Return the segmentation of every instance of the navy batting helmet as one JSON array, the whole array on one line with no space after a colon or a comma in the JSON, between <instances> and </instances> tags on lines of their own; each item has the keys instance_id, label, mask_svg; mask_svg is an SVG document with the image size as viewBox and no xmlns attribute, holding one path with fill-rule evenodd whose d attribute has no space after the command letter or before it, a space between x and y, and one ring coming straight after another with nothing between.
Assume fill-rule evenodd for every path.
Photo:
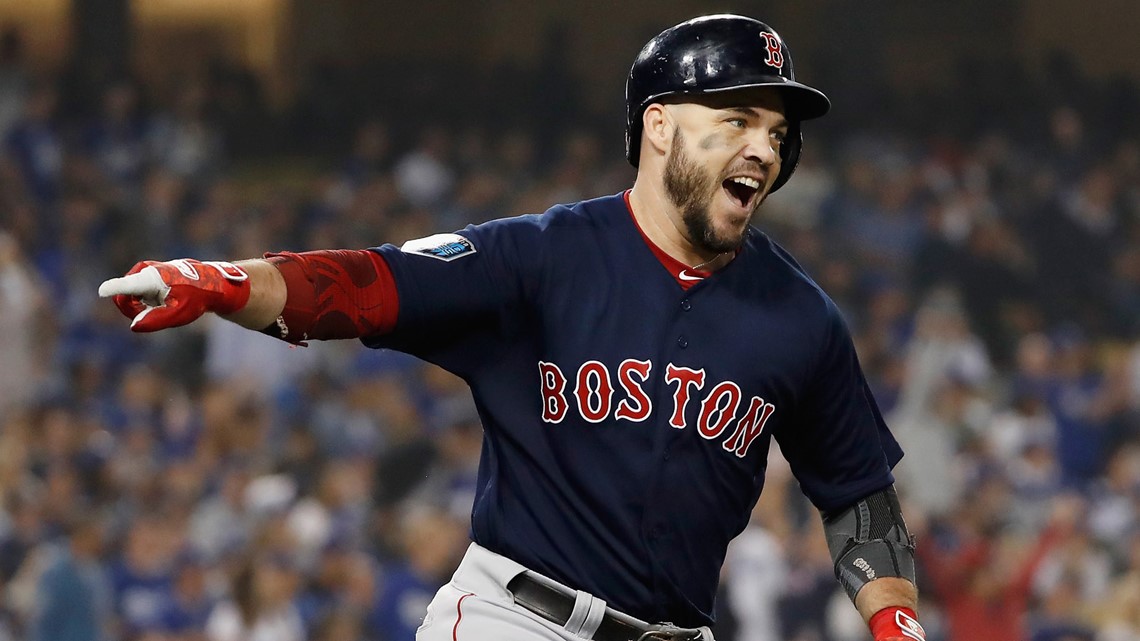
<instances>
[{"instance_id":1,"label":"navy batting helmet","mask_svg":"<svg viewBox=\"0 0 1140 641\"><path fill-rule=\"evenodd\" d=\"M824 116L830 108L830 102L821 91L795 81L792 60L786 44L770 26L753 19L736 15L722 14L695 18L665 30L647 43L634 61L626 85L627 120L626 135L626 157L633 166L638 167L643 112L648 105L667 96L708 94L744 88L772 86L782 90L787 120L791 123L786 142L781 149L782 167L770 191L775 191L789 179L797 164L802 144L800 121Z\"/></svg>"}]
</instances>

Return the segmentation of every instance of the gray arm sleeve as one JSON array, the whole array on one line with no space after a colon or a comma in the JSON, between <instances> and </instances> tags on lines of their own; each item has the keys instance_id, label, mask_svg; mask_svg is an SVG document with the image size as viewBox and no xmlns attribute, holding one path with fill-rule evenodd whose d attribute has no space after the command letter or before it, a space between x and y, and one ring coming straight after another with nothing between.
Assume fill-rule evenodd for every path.
<instances>
[{"instance_id":1,"label":"gray arm sleeve","mask_svg":"<svg viewBox=\"0 0 1140 641\"><path fill-rule=\"evenodd\" d=\"M875 579L885 577L900 577L915 582L914 541L903 520L897 494L892 486L859 500L846 510L823 515L824 527L837 578L853 602L862 586Z\"/></svg>"}]
</instances>

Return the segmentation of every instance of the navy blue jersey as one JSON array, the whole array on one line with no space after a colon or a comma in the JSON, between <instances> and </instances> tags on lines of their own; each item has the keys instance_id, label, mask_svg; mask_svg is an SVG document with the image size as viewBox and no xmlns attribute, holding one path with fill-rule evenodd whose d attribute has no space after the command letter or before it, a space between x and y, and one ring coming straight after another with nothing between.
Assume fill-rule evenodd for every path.
<instances>
[{"instance_id":1,"label":"navy blue jersey","mask_svg":"<svg viewBox=\"0 0 1140 641\"><path fill-rule=\"evenodd\" d=\"M777 440L805 494L822 510L836 510L893 483L890 470L902 453L884 423L862 375L848 331L835 305L780 247L754 228L732 263L686 291L654 255L620 194L550 209L545 214L498 220L403 245L376 248L391 268L399 294L399 320L392 334L364 339L366 344L409 352L461 376L469 383L486 431L471 525L475 542L642 619L692 626L709 624L727 542L741 532L762 489L770 438Z\"/></svg>"}]
</instances>

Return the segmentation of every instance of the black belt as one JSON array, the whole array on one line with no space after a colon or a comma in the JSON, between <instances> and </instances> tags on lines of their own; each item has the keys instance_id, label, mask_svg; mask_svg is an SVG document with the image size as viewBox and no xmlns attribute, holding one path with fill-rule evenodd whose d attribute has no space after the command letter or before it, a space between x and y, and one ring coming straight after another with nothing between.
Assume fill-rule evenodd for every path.
<instances>
[{"instance_id":1,"label":"black belt","mask_svg":"<svg viewBox=\"0 0 1140 641\"><path fill-rule=\"evenodd\" d=\"M574 612L575 597L538 581L524 572L511 579L507 586L517 604L537 615L564 628ZM642 639L669 641L683 641L700 638L698 631L680 629L668 630L673 626L639 625L619 619L608 606L592 641L638 641Z\"/></svg>"}]
</instances>

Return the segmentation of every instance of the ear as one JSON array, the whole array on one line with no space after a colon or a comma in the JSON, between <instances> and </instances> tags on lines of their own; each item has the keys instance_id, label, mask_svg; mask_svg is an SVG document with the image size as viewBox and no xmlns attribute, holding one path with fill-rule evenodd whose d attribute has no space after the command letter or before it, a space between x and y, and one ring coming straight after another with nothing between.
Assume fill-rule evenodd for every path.
<instances>
[{"instance_id":1,"label":"ear","mask_svg":"<svg viewBox=\"0 0 1140 641\"><path fill-rule=\"evenodd\" d=\"M645 148L645 142L659 154L666 155L672 144L676 121L665 105L658 103L651 103L643 113L643 131L644 141L642 147Z\"/></svg>"}]
</instances>

